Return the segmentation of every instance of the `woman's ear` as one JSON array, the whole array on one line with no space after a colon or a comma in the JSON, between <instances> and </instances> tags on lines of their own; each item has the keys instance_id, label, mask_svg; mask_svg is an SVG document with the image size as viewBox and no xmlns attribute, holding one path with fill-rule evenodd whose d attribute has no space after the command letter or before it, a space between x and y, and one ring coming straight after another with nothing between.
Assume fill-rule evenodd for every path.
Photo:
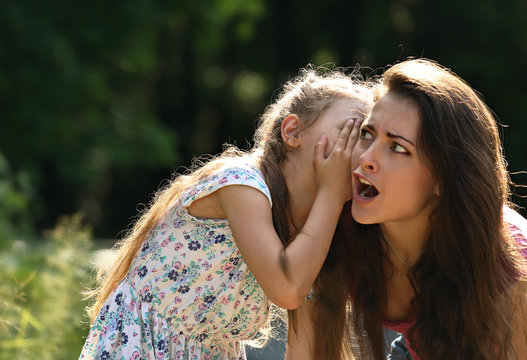
<instances>
[{"instance_id":1,"label":"woman's ear","mask_svg":"<svg viewBox=\"0 0 527 360\"><path fill-rule=\"evenodd\" d=\"M295 114L290 114L283 119L281 126L281 135L284 142L287 146L295 148L301 146L300 128L301 122L299 117Z\"/></svg>"},{"instance_id":2,"label":"woman's ear","mask_svg":"<svg viewBox=\"0 0 527 360\"><path fill-rule=\"evenodd\" d=\"M435 196L436 195L437 197L441 197L440 196L439 184L437 182L434 186L433 192Z\"/></svg>"}]
</instances>

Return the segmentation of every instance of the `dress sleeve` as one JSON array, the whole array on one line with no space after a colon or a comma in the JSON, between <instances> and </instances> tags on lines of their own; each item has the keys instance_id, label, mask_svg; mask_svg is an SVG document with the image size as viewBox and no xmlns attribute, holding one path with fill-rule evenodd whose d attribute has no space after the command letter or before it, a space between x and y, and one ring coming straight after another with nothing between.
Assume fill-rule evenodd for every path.
<instances>
[{"instance_id":1,"label":"dress sleeve","mask_svg":"<svg viewBox=\"0 0 527 360\"><path fill-rule=\"evenodd\" d=\"M267 185L260 170L255 165L246 163L235 163L237 164L226 165L199 182L188 191L184 195L182 203L183 207L187 207L193 202L212 193L225 186L232 185L242 185L252 187L262 192L267 198L272 206L271 196Z\"/></svg>"}]
</instances>

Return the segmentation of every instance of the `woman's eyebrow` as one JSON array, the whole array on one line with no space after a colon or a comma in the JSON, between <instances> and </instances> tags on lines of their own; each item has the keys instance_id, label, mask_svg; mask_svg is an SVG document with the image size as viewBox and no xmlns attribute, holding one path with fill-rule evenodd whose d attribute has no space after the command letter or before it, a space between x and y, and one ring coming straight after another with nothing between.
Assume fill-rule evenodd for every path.
<instances>
[{"instance_id":1,"label":"woman's eyebrow","mask_svg":"<svg viewBox=\"0 0 527 360\"><path fill-rule=\"evenodd\" d=\"M405 137L401 135L393 134L395 133L388 132L387 135L390 138L401 139L409 143L414 146L415 146L414 142L413 142Z\"/></svg>"},{"instance_id":2,"label":"woman's eyebrow","mask_svg":"<svg viewBox=\"0 0 527 360\"><path fill-rule=\"evenodd\" d=\"M374 126L368 123L363 123L362 128L367 128L373 132L376 133L376 130Z\"/></svg>"},{"instance_id":3,"label":"woman's eyebrow","mask_svg":"<svg viewBox=\"0 0 527 360\"><path fill-rule=\"evenodd\" d=\"M401 139L410 144L414 146L415 146L415 143L407 138L401 135L395 134L391 132L387 132L387 137L394 139ZM371 124L364 124L363 127L369 129L375 133L377 133L376 129L374 128L376 127Z\"/></svg>"}]
</instances>

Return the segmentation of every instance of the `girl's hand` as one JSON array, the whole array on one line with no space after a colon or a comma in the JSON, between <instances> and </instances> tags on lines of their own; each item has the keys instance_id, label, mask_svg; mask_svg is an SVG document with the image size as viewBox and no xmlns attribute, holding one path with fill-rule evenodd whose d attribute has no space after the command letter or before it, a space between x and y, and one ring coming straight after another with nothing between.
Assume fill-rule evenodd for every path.
<instances>
[{"instance_id":1,"label":"girl's hand","mask_svg":"<svg viewBox=\"0 0 527 360\"><path fill-rule=\"evenodd\" d=\"M351 199L352 195L351 176L351 157L353 148L358 140L361 120L349 119L346 123L339 135L335 144L328 157L326 159L324 155L328 144L328 140L326 135L322 135L321 139L315 146L315 150L313 163L316 174L316 179L319 191L323 191L334 195L343 202Z\"/></svg>"}]
</instances>

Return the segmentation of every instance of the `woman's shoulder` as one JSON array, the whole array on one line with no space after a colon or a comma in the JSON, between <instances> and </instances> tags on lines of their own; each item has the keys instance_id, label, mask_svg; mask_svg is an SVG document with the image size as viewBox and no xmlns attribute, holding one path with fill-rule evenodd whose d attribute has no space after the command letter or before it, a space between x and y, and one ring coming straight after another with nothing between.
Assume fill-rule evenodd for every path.
<instances>
[{"instance_id":1,"label":"woman's shoulder","mask_svg":"<svg viewBox=\"0 0 527 360\"><path fill-rule=\"evenodd\" d=\"M527 254L527 220L520 214L511 208L506 206L503 213L504 221L506 223L512 237L521 248L526 249L526 256Z\"/></svg>"},{"instance_id":2,"label":"woman's shoulder","mask_svg":"<svg viewBox=\"0 0 527 360\"><path fill-rule=\"evenodd\" d=\"M527 237L527 220L521 214L514 210L509 207L505 206L504 209L504 221L516 232L523 234L524 237Z\"/></svg>"}]
</instances>

